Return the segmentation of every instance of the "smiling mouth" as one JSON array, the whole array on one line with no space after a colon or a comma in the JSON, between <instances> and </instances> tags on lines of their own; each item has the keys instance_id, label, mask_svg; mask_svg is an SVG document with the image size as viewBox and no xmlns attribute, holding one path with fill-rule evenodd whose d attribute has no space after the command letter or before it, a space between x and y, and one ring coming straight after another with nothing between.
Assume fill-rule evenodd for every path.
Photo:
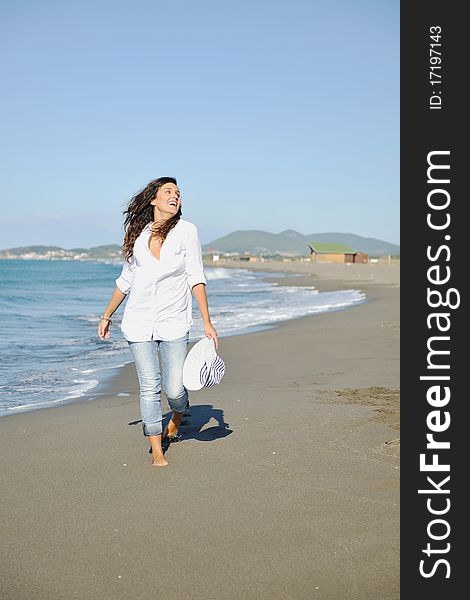
<instances>
[{"instance_id":1,"label":"smiling mouth","mask_svg":"<svg viewBox=\"0 0 470 600\"><path fill-rule=\"evenodd\" d=\"M167 203L171 206L172 206L176 207L177 205L177 201L170 201Z\"/></svg>"}]
</instances>

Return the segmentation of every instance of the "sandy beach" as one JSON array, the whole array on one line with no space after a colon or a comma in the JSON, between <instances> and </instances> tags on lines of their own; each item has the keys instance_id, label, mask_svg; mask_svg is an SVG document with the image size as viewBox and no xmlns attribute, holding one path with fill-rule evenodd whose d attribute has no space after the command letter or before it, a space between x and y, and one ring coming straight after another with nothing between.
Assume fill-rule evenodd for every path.
<instances>
[{"instance_id":1,"label":"sandy beach","mask_svg":"<svg viewBox=\"0 0 470 600\"><path fill-rule=\"evenodd\" d=\"M183 442L172 444L166 454L171 466L161 469L152 467L147 443L141 432L136 375L132 363L119 370L110 384L99 389L94 400L0 418L1 449L3 457L1 528L3 533L0 586L1 600L112 600L138 600L155 596L196 600L255 599L264 600L399 600L399 264L319 265L308 263L262 263L247 267L261 271L293 273L292 277L270 279L282 285L314 285L321 291L358 288L367 294L367 302L348 309L290 321L266 331L220 339L220 351L228 368L221 385L191 393L191 408L182 425Z\"/></svg>"}]
</instances>

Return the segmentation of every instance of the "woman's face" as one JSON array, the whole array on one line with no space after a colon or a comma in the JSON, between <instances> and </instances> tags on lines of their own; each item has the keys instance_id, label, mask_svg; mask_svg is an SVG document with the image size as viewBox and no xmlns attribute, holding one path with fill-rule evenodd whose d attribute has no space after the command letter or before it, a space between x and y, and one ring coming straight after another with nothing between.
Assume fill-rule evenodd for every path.
<instances>
[{"instance_id":1,"label":"woman's face","mask_svg":"<svg viewBox=\"0 0 470 600\"><path fill-rule=\"evenodd\" d=\"M156 218L156 220L167 219L173 217L178 212L181 203L180 196L180 191L176 185L172 183L166 183L160 187L155 198L151 201L151 205L153 205Z\"/></svg>"}]
</instances>

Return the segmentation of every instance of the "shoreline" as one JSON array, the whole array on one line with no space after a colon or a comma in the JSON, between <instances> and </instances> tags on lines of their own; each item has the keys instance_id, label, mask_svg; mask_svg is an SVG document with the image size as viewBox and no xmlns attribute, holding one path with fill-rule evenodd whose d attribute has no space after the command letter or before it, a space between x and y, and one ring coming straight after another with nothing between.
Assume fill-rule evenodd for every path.
<instances>
[{"instance_id":1,"label":"shoreline","mask_svg":"<svg viewBox=\"0 0 470 600\"><path fill-rule=\"evenodd\" d=\"M152 469L139 423L138 388L133 364L120 368L103 397L0 418L0 431L5 459L3 509L0 521L5 535L0 571L4 596L17 600L79 597L83 600L124 600L162 592L177 564L181 576L172 578L172 592L195 600L278 599L310 600L316 589L321 600L371 600L399 600L399 447L397 427L399 375L399 280L377 284L378 270L373 279L362 282L370 300L349 308L285 321L266 331L222 338L220 352L228 368L220 385L191 393L191 406L182 426L183 442L171 445L167 453L170 468ZM317 277L314 286L346 285L346 281ZM34 451L31 455L26 440L34 440Z\"/></svg>"},{"instance_id":2,"label":"shoreline","mask_svg":"<svg viewBox=\"0 0 470 600\"><path fill-rule=\"evenodd\" d=\"M216 265L209 261L204 261L205 268L214 268L243 269L249 271L264 271L264 265L269 265L266 275L262 280L279 286L300 287L314 287L320 292L327 292L344 290L344 283L340 280L325 280L304 270L310 270L311 265L306 266L299 262L286 263L279 261L271 261L267 263L240 263L236 261L226 261L222 264ZM41 410L59 407L71 403L93 400L106 395L113 379L118 376L115 372L133 362L129 352L127 359L123 354L123 364L105 368L98 368L93 374L92 379L82 383L86 389L74 396L69 396L55 400L50 403L39 403L16 408L8 412L1 412L0 418L24 414ZM239 332L232 332L221 336L221 340L232 336L245 335L278 327L281 323L318 315L301 315L294 317L250 326ZM347 310L355 304L332 309L327 312L333 312L337 310ZM332 268L338 267L338 265L327 265L326 274ZM120 336L120 332L116 329L115 336ZM361 287L367 286L367 282L363 281ZM95 379L94 385L88 386ZM365 302L369 301L368 295L365 300ZM345 265L339 265L340 269Z\"/></svg>"},{"instance_id":3,"label":"shoreline","mask_svg":"<svg viewBox=\"0 0 470 600\"><path fill-rule=\"evenodd\" d=\"M219 261L204 261L204 266L213 268L244 269L255 271L291 274L296 276L303 275L307 285L319 285L323 288L318 291L331 291L335 289L344 289L344 284L353 285L385 285L399 288L400 270L400 262L396 261L390 264L382 263L368 263L364 264L344 263L324 263L289 261L244 262L229 260Z\"/></svg>"}]
</instances>

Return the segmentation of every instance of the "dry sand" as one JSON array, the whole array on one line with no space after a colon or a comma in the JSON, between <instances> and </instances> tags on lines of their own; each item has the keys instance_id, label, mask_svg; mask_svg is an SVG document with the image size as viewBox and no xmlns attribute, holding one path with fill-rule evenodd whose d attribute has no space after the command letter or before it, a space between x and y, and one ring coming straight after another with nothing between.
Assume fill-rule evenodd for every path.
<instances>
[{"instance_id":1,"label":"dry sand","mask_svg":"<svg viewBox=\"0 0 470 600\"><path fill-rule=\"evenodd\" d=\"M3 461L1 526L3 534L0 593L2 600L42 599L121 600L155 597L185 597L191 600L255 599L266 600L397 600L399 596L399 470L398 446L399 330L399 281L397 265L354 265L346 269L316 269L310 264L303 283L313 280L318 289L363 288L370 301L346 310L286 322L273 330L221 339L220 350L228 369L221 385L191 394L192 406L182 428L184 442L171 445L167 453L170 468L152 468L140 427L136 380L133 364L124 367L97 399L0 419Z\"/></svg>"}]
</instances>

